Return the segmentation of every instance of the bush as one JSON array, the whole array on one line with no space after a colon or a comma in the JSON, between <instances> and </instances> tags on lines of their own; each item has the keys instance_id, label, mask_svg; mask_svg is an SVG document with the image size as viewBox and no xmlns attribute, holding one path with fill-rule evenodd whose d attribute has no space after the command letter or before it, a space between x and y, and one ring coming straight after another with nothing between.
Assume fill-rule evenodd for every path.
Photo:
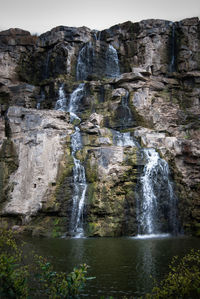
<instances>
[{"instance_id":1,"label":"bush","mask_svg":"<svg viewBox=\"0 0 200 299\"><path fill-rule=\"evenodd\" d=\"M12 235L11 231L0 230L1 237L0 238L0 298L19 298L21 297L26 298L28 294L28 290L27 279L28 275L27 266L22 265L22 252L18 247Z\"/></svg>"},{"instance_id":2,"label":"bush","mask_svg":"<svg viewBox=\"0 0 200 299\"><path fill-rule=\"evenodd\" d=\"M186 255L181 259L177 257L174 257L169 267L170 271L166 278L160 282L157 286L154 287L151 294L146 294L146 298L193 298L200 298L200 250L191 250L191 252Z\"/></svg>"},{"instance_id":3,"label":"bush","mask_svg":"<svg viewBox=\"0 0 200 299\"><path fill-rule=\"evenodd\" d=\"M49 298L73 298L78 295L85 285L86 281L94 278L90 277L86 277L88 266L85 264L80 265L79 268L74 268L72 272L68 274L64 272L55 272L52 265L41 256L35 256L36 262L39 266L38 276L39 282L39 292L45 295Z\"/></svg>"},{"instance_id":4,"label":"bush","mask_svg":"<svg viewBox=\"0 0 200 299\"><path fill-rule=\"evenodd\" d=\"M24 258L22 249L22 243L18 244L17 243L12 232L4 229L0 229L0 298L29 298L33 294L39 297L54 298L73 298L77 296L83 288L87 280L94 278L92 277L86 277L88 266L85 264L80 265L78 268L74 268L72 272L68 274L64 272L58 272L54 271L53 266L44 258L35 254L33 261L29 264L26 262L27 258Z\"/></svg>"}]
</instances>

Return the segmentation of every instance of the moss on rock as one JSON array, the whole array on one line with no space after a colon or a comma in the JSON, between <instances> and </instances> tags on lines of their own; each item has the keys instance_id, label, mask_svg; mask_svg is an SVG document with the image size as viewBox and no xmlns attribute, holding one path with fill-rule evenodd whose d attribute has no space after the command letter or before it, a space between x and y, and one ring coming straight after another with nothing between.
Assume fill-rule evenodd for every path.
<instances>
[{"instance_id":1,"label":"moss on rock","mask_svg":"<svg viewBox=\"0 0 200 299\"><path fill-rule=\"evenodd\" d=\"M18 168L18 156L16 152L15 147L13 143L10 139L6 139L5 141L4 139L2 146L0 150L0 191L1 189L0 196L0 203L1 205L4 201L8 200L8 196L9 190L13 187L10 185L8 185L10 175Z\"/></svg>"},{"instance_id":2,"label":"moss on rock","mask_svg":"<svg viewBox=\"0 0 200 299\"><path fill-rule=\"evenodd\" d=\"M92 150L88 153L86 164L86 170L88 186L87 193L87 203L86 207L87 213L86 235L91 236L118 236L126 234L134 234L136 217L134 193L134 189L137 181L137 166L136 168L137 159L136 148L124 148L124 158L122 163L118 164L120 168L120 172L112 177L108 175L107 178L103 179L100 168L100 163L97 158L96 161ZM128 164L131 160L131 166ZM114 168L112 172L115 172Z\"/></svg>"}]
</instances>

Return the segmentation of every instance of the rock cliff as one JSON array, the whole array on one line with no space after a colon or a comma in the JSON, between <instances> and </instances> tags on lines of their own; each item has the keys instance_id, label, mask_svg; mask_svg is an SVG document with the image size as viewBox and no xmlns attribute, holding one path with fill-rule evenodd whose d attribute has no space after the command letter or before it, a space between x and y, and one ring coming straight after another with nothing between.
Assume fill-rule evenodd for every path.
<instances>
[{"instance_id":1,"label":"rock cliff","mask_svg":"<svg viewBox=\"0 0 200 299\"><path fill-rule=\"evenodd\" d=\"M77 28L59 26L37 37L22 29L11 29L0 32L0 184L1 191L0 200L1 222L38 235L58 236L71 234L71 222L75 184L73 172L75 158L84 166L87 185L82 217L84 231L86 236L108 236L135 235L138 231L138 208L140 179L146 162L142 154L142 148L155 148L170 167L170 176L176 197L180 225L186 233L200 235L200 61L200 22L197 17L174 23L162 20L147 20L136 23L126 22L102 31L91 30L85 27ZM72 140L77 127L80 131L81 143L73 155ZM84 86L84 90L77 103L73 102L72 95L81 82ZM167 218L167 208L162 207L163 213L160 218ZM76 117L72 119L72 113L76 112ZM75 104L71 110L70 102Z\"/></svg>"}]
</instances>

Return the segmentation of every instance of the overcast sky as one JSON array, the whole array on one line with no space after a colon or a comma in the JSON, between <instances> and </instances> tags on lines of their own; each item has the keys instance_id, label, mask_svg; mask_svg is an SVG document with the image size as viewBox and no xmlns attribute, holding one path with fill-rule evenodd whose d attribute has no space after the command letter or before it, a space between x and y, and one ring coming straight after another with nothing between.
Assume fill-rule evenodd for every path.
<instances>
[{"instance_id":1,"label":"overcast sky","mask_svg":"<svg viewBox=\"0 0 200 299\"><path fill-rule=\"evenodd\" d=\"M85 25L90 28L99 30L104 29L116 24L124 22L129 20L133 22L151 18L166 19L166 20L177 21L184 18L197 16L200 17L200 0L0 0L0 30L11 28L21 28L29 31L33 33L42 33L51 29L56 26L60 25L73 26L77 27Z\"/></svg>"}]
</instances>

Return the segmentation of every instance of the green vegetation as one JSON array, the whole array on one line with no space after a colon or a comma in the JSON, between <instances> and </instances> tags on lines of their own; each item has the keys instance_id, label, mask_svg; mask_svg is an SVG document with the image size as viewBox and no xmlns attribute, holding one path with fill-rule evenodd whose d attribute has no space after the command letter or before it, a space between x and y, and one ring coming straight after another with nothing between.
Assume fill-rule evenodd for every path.
<instances>
[{"instance_id":1,"label":"green vegetation","mask_svg":"<svg viewBox=\"0 0 200 299\"><path fill-rule=\"evenodd\" d=\"M58 272L54 271L53 266L44 258L35 254L34 253L34 258L25 256L23 254L22 247L23 249L22 243L15 240L14 236L12 232L4 229L0 229L0 298L30 298L34 295L34 296L49 298L76 298L85 285L86 281L94 277L86 277L88 266L85 264L80 265L78 268L74 268L72 272L68 274L64 272Z\"/></svg>"},{"instance_id":2,"label":"green vegetation","mask_svg":"<svg viewBox=\"0 0 200 299\"><path fill-rule=\"evenodd\" d=\"M0 245L0 298L26 298L28 294L28 287L27 282L28 274L28 270L27 266L24 266L22 260L22 252L18 247L14 239L11 231L1 230Z\"/></svg>"},{"instance_id":3,"label":"green vegetation","mask_svg":"<svg viewBox=\"0 0 200 299\"><path fill-rule=\"evenodd\" d=\"M18 159L14 144L13 143L10 139L6 139L5 141L4 139L0 152L0 191L1 189L0 196L0 204L4 202L6 199L9 189L10 188L12 188L12 186L8 187L8 180L10 176L13 172L17 170L18 166Z\"/></svg>"},{"instance_id":4,"label":"green vegetation","mask_svg":"<svg viewBox=\"0 0 200 299\"><path fill-rule=\"evenodd\" d=\"M85 264L80 265L79 268L74 268L72 273L67 274L64 272L55 272L51 263L47 262L43 257L39 256L35 256L36 263L39 267L38 281L39 291L38 298L42 294L50 298L72 298L77 297L88 279L92 279L92 277L88 278L86 277L88 266Z\"/></svg>"},{"instance_id":5,"label":"green vegetation","mask_svg":"<svg viewBox=\"0 0 200 299\"><path fill-rule=\"evenodd\" d=\"M38 298L77 298L88 280L94 277L87 277L87 272L88 266L85 264L80 265L78 268L74 268L72 272L67 274L64 272L56 272L51 264L46 259L31 252L29 256L25 256L23 253L23 245L21 241L15 238L13 232L4 229L0 229L0 298L29 298L38 296ZM169 267L170 271L164 279L160 283L156 283L151 293L145 295L141 298L154 298L158 299L165 298L200 298L200 250L192 250L182 258L174 257ZM90 223L92 229L94 230L93 223Z\"/></svg>"},{"instance_id":6,"label":"green vegetation","mask_svg":"<svg viewBox=\"0 0 200 299\"><path fill-rule=\"evenodd\" d=\"M153 299L172 299L176 298L187 299L189 298L194 299L200 298L200 250L191 250L191 252L186 255L181 259L176 256L173 259L170 265L169 264L170 271L166 277L158 284L153 288L152 292L141 297L140 299L144 298ZM102 299L106 298L103 295L101 298ZM122 299L128 299L126 296ZM109 297L110 299L114 299L113 297ZM134 296L130 298L135 298Z\"/></svg>"},{"instance_id":7,"label":"green vegetation","mask_svg":"<svg viewBox=\"0 0 200 299\"><path fill-rule=\"evenodd\" d=\"M170 265L169 264L170 271L166 277L166 278L161 281L158 285L154 287L151 293L146 295L146 298L154 298L158 299L163 298L200 298L200 250L191 250L191 252L186 255L181 259L176 256L173 259Z\"/></svg>"}]
</instances>

